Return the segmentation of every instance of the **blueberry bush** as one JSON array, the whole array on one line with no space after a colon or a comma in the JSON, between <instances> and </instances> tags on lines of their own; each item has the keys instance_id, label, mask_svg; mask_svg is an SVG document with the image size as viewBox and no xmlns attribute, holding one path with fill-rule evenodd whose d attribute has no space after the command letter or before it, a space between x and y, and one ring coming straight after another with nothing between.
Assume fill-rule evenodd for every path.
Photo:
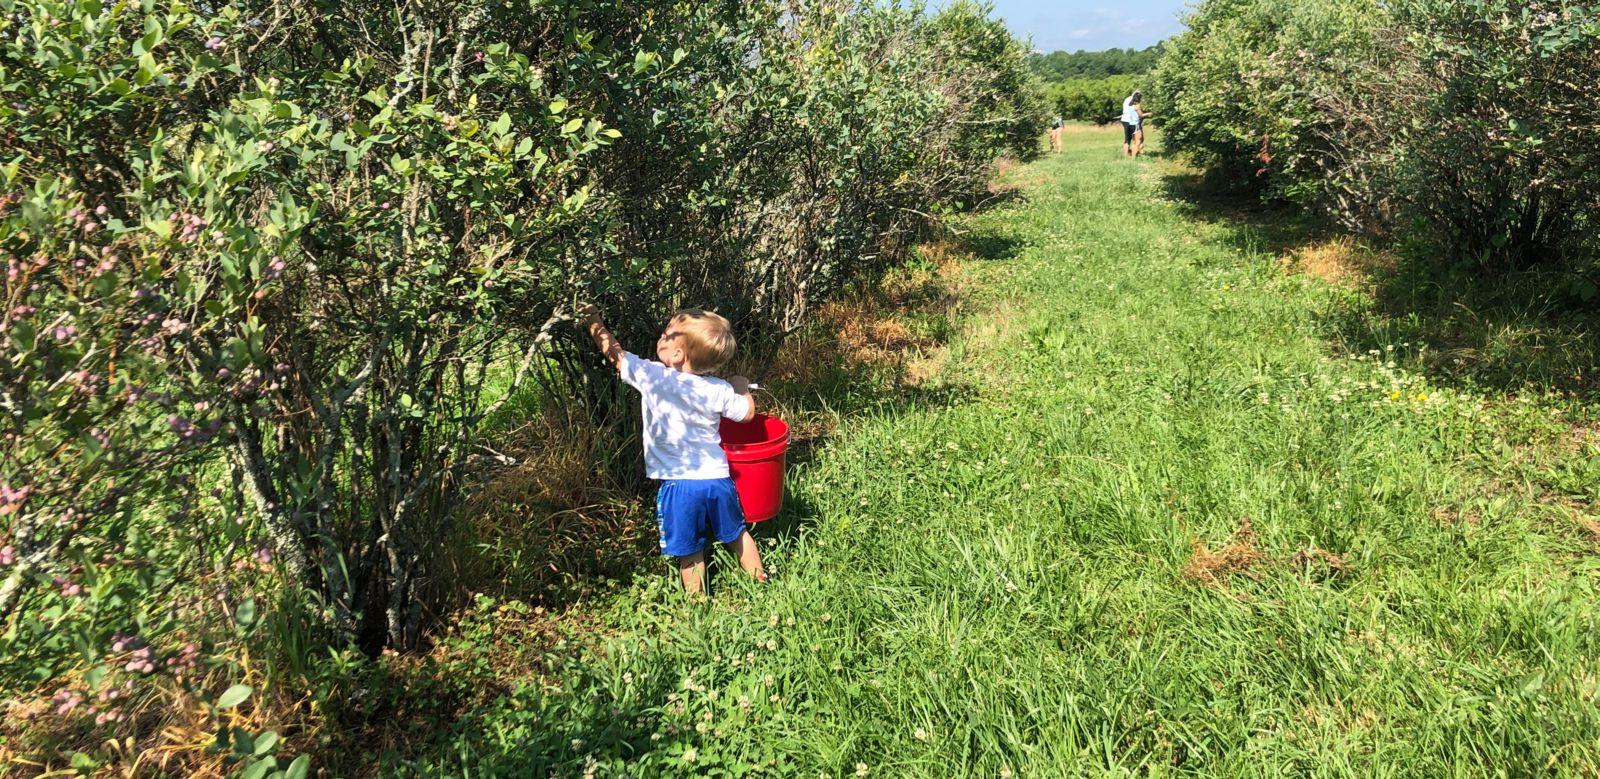
<instances>
[{"instance_id":1,"label":"blueberry bush","mask_svg":"<svg viewBox=\"0 0 1600 779\"><path fill-rule=\"evenodd\" d=\"M1146 74L1135 75L1116 75L1099 78L1074 78L1052 83L1047 86L1047 94L1055 114L1068 121L1091 122L1100 125L1120 121L1124 101L1136 90L1148 90ZM1145 104L1147 110L1153 107L1148 100Z\"/></svg>"},{"instance_id":2,"label":"blueberry bush","mask_svg":"<svg viewBox=\"0 0 1600 779\"><path fill-rule=\"evenodd\" d=\"M417 647L430 624L442 583L436 555L484 460L483 423L535 384L542 401L596 415L608 407L586 348L565 323L575 301L598 301L629 338L647 338L668 310L693 303L726 311L757 354L768 353L823 300L900 262L918 235L980 197L996 157L1033 155L1047 108L1019 44L983 5L958 1L937 12L874 3L590 0L326 4L309 0L135 1L0 0L0 408L0 622L0 691L56 697L46 713L91 735L147 736L155 726L139 716L175 695L194 696L219 723L216 750L258 775L307 769L275 758L277 736L226 725L227 713L251 699L238 658L253 652L296 656Z\"/></svg>"},{"instance_id":3,"label":"blueberry bush","mask_svg":"<svg viewBox=\"0 0 1600 779\"><path fill-rule=\"evenodd\" d=\"M1449 263L1498 272L1545 266L1580 271L1571 291L1585 302L1595 296L1595 285L1581 278L1597 264L1593 225L1600 212L1600 183L1595 174L1600 115L1584 93L1600 74L1600 13L1590 4L1553 1L1445 0L1286 2L1279 0L1206 0L1188 17L1189 29L1165 46L1155 89L1170 106L1164 125L1166 145L1187 155L1217 182L1254 191L1269 199L1300 204L1365 232L1416 234Z\"/></svg>"}]
</instances>

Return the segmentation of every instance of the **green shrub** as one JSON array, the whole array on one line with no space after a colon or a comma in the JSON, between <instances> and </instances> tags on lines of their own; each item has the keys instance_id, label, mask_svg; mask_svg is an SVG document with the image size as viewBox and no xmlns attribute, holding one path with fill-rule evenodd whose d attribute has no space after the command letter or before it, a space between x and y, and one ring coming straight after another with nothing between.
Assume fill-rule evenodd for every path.
<instances>
[{"instance_id":1,"label":"green shrub","mask_svg":"<svg viewBox=\"0 0 1600 779\"><path fill-rule=\"evenodd\" d=\"M1405 111L1397 117L1392 151L1380 152L1379 160L1392 156L1401 168L1401 192L1408 215L1419 217L1453 257L1475 260L1486 267L1524 267L1550 260L1571 266L1592 264L1600 254L1594 235L1600 215L1600 111L1591 94L1600 77L1600 7L1565 2L1485 0L1407 0L1394 5L1399 55L1416 60L1403 93L1392 101Z\"/></svg>"},{"instance_id":2,"label":"green shrub","mask_svg":"<svg viewBox=\"0 0 1600 779\"><path fill-rule=\"evenodd\" d=\"M1076 78L1053 83L1047 87L1052 107L1058 116L1070 121L1091 122L1101 125L1121 120L1123 101L1135 91L1144 88L1148 77L1136 75L1120 75L1096 79Z\"/></svg>"},{"instance_id":3,"label":"green shrub","mask_svg":"<svg viewBox=\"0 0 1600 779\"><path fill-rule=\"evenodd\" d=\"M1164 126L1167 147L1186 153L1218 183L1252 189L1266 198L1304 204L1362 232L1380 233L1412 229L1443 258L1488 269L1525 268L1545 261L1582 272L1592 269L1598 252L1593 230L1600 210L1600 110L1585 93L1600 77L1600 9L1570 3L1491 0L1405 0L1396 3L1263 0L1207 0L1188 18L1190 30L1171 41L1156 75L1156 91L1169 105ZM1584 300L1594 295L1596 285L1579 277L1571 291Z\"/></svg>"},{"instance_id":4,"label":"green shrub","mask_svg":"<svg viewBox=\"0 0 1600 779\"><path fill-rule=\"evenodd\" d=\"M473 0L404 6L243 0L194 6L172 0L125 3L0 0L0 248L8 267L0 289L0 396L8 413L0 462L0 619L0 688L100 686L121 680L74 671L114 659L136 678L195 664L194 637L216 658L260 623L278 625L302 655L328 643L367 649L415 646L440 590L437 549L479 466L483 422L528 380L580 412L607 393L590 388L596 358L564 322L574 301L598 300L633 343L648 343L668 310L690 304L723 308L759 353L801 324L813 306L856 280L894 266L930 220L972 201L997 154L1033 154L1045 109L1021 47L981 4L956 3L935 14L875 4L570 0L502 7ZM265 619L254 603L290 605Z\"/></svg>"},{"instance_id":5,"label":"green shrub","mask_svg":"<svg viewBox=\"0 0 1600 779\"><path fill-rule=\"evenodd\" d=\"M1334 100L1364 85L1351 74L1360 52L1371 50L1384 13L1376 0L1208 0L1197 5L1186 21L1190 29L1168 41L1155 75L1154 93L1163 101L1163 144L1186 154L1223 186L1250 188L1269 198L1308 202L1317 198L1326 167L1341 151L1328 136L1332 120L1321 111L1323 100Z\"/></svg>"}]
</instances>

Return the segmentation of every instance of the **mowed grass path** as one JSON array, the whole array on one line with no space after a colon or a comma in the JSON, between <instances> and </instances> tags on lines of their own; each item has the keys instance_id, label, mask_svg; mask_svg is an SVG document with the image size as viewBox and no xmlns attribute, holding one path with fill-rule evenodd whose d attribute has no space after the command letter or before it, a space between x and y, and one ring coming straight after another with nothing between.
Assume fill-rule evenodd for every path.
<instances>
[{"instance_id":1,"label":"mowed grass path","mask_svg":"<svg viewBox=\"0 0 1600 779\"><path fill-rule=\"evenodd\" d=\"M964 266L969 311L938 380L960 390L938 406L897 404L846 423L838 438L790 476L800 531L767 548L781 576L764 590L725 574L713 605L694 608L671 591L665 564L601 609L613 636L477 717L420 769L448 775L1010 776L1147 775L1287 776L1593 775L1600 770L1595 549L1526 491L1509 487L1480 454L1558 424L1544 408L1431 385L1406 369L1405 349L1353 357L1331 339L1319 315L1351 294L1280 270L1272 257L1243 250L1228 226L1198 224L1159 194L1164 162L1120 160L1115 133L1074 130L1064 153L1010 173L1027 196L962 225L995 255Z\"/></svg>"}]
</instances>

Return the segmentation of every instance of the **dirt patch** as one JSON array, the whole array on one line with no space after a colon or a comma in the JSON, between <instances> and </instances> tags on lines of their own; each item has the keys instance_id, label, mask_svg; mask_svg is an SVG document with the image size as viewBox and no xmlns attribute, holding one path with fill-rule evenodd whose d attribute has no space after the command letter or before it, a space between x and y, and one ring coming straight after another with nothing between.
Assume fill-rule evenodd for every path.
<instances>
[{"instance_id":1,"label":"dirt patch","mask_svg":"<svg viewBox=\"0 0 1600 779\"><path fill-rule=\"evenodd\" d=\"M1442 525L1451 526L1464 524L1475 528L1482 523L1481 513L1474 509L1464 509L1448 506L1437 506L1430 511L1431 518Z\"/></svg>"},{"instance_id":2,"label":"dirt patch","mask_svg":"<svg viewBox=\"0 0 1600 779\"><path fill-rule=\"evenodd\" d=\"M1600 456L1600 422L1592 421L1571 426L1565 433L1562 449L1568 454L1573 455Z\"/></svg>"},{"instance_id":3,"label":"dirt patch","mask_svg":"<svg viewBox=\"0 0 1600 779\"><path fill-rule=\"evenodd\" d=\"M1256 538L1251 520L1244 518L1227 545L1213 552L1204 541L1197 539L1193 541L1193 552L1183 571L1184 577L1203 586L1222 587L1226 578L1237 573L1253 579L1259 578L1259 573L1251 569L1267 558L1255 545Z\"/></svg>"}]
</instances>

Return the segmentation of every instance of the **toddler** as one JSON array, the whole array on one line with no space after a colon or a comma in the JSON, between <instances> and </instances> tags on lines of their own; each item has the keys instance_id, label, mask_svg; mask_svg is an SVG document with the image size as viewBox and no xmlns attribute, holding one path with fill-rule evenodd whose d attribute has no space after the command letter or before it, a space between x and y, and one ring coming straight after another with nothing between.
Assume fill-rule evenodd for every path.
<instances>
[{"instance_id":1,"label":"toddler","mask_svg":"<svg viewBox=\"0 0 1600 779\"><path fill-rule=\"evenodd\" d=\"M735 339L726 318L703 310L683 310L671 318L656 344L656 362L625 351L605 326L595 306L585 306L580 321L609 363L618 371L622 381L640 392L643 415L643 441L647 477L660 482L656 505L662 553L676 557L685 590L692 594L705 591L705 550L712 538L726 545L745 571L760 581L767 581L756 544L745 529L745 519L721 444L719 425L722 417L742 422L755 416L755 404L746 378L734 377L727 381L706 375L723 366L735 351Z\"/></svg>"}]
</instances>

